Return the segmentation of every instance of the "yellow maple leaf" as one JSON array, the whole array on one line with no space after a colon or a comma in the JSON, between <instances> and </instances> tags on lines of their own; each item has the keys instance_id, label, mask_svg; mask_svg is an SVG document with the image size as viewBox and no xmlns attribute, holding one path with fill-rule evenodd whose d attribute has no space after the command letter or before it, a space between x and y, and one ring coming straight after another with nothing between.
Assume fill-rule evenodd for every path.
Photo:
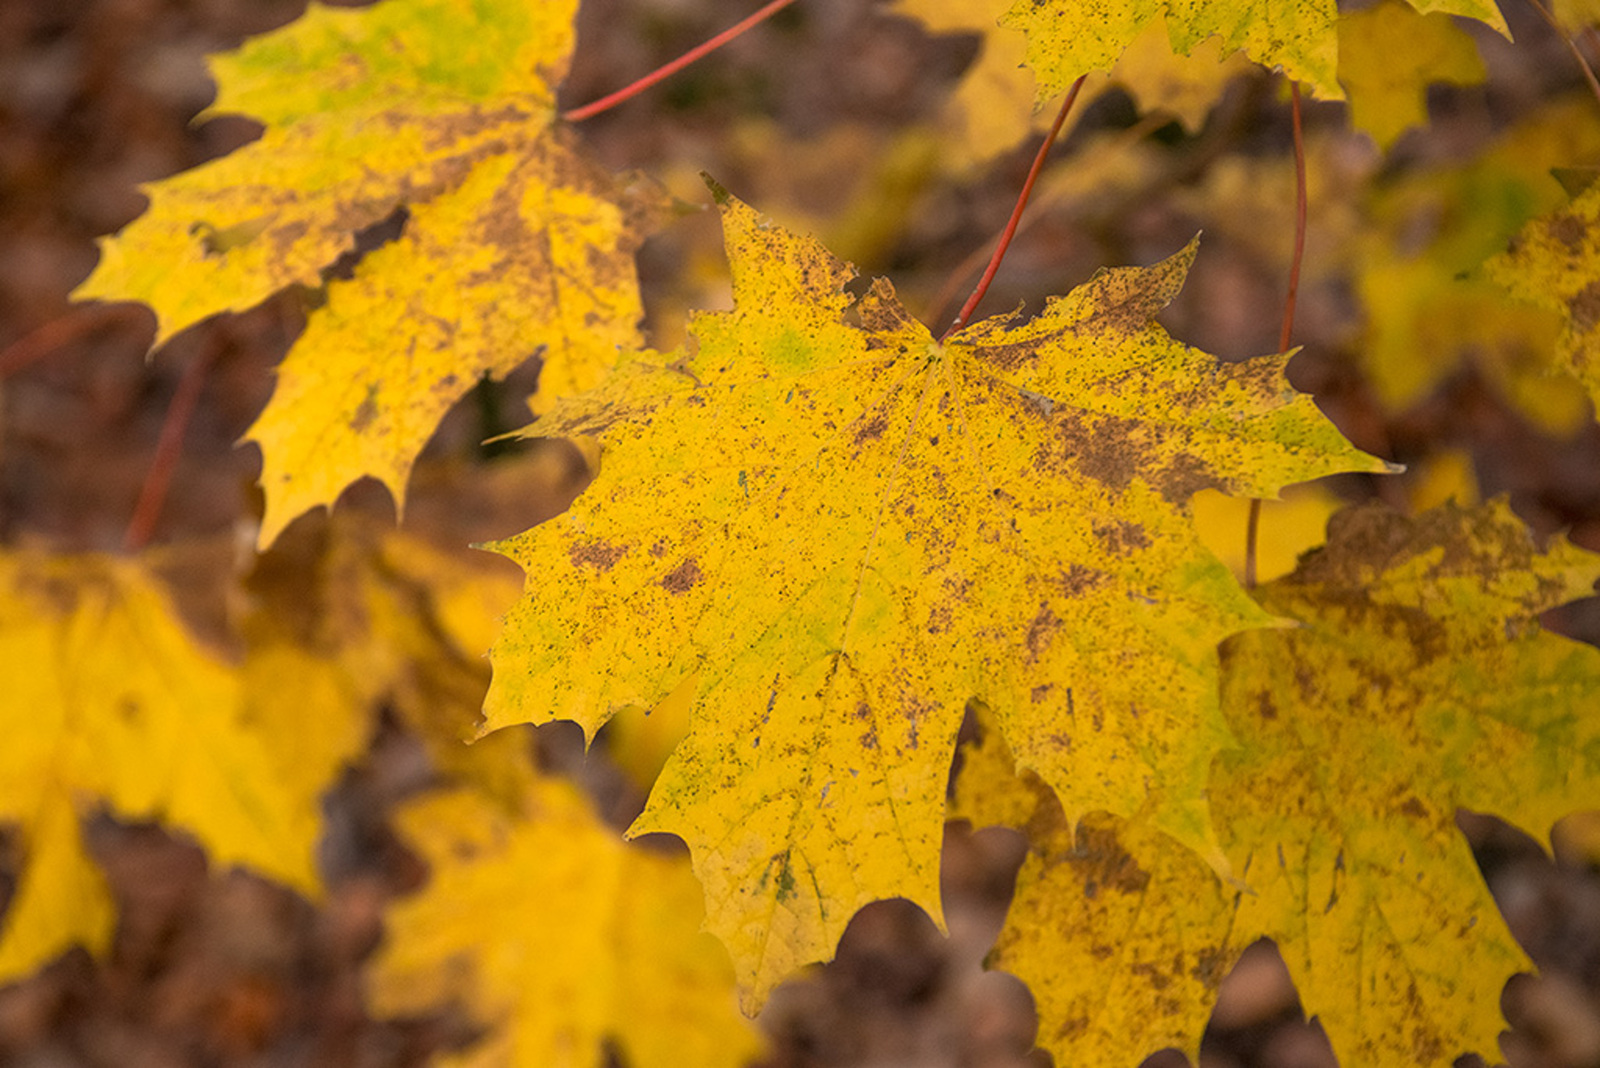
<instances>
[{"instance_id":1,"label":"yellow maple leaf","mask_svg":"<svg viewBox=\"0 0 1600 1068\"><path fill-rule=\"evenodd\" d=\"M1600 407L1600 185L1593 185L1563 207L1535 219L1514 237L1508 250L1485 263L1485 274L1514 297L1556 314L1561 332L1554 346L1557 366L1573 375L1586 389L1592 401Z\"/></svg>"},{"instance_id":2,"label":"yellow maple leaf","mask_svg":"<svg viewBox=\"0 0 1600 1068\"><path fill-rule=\"evenodd\" d=\"M922 22L931 32L981 34L980 53L962 79L941 120L940 131L949 139L944 158L957 166L980 163L1016 146L1027 134L1047 128L1052 116L1039 106L1057 93L1041 91L1026 64L1026 40L1022 34L997 24L1011 0L899 0L895 9ZM1189 54L1174 53L1159 16L1138 33L1108 72L1090 77L1081 93L1090 100L1114 85L1124 88L1143 112L1168 112L1191 130L1198 130L1229 80L1249 67L1239 53L1225 54L1219 40L1204 41Z\"/></svg>"},{"instance_id":3,"label":"yellow maple leaf","mask_svg":"<svg viewBox=\"0 0 1600 1068\"><path fill-rule=\"evenodd\" d=\"M945 781L963 708L970 697L992 704L1025 765L1036 769L1072 811L1155 809L1157 825L1214 857L1203 793L1211 756L1228 741L1215 707L1215 644L1224 634L1270 622L1195 538L1186 501L1206 486L1257 496L1336 470L1386 468L1353 448L1282 376L1283 356L1224 365L1171 339L1151 320L1179 289L1195 247L1155 266L1106 271L1029 322L987 319L940 344L904 311L883 279L853 307L843 288L854 272L815 242L784 231L721 193L736 309L695 318L693 354L657 365L640 358L582 397L561 402L529 434L601 438L598 477L562 517L490 547L518 561L530 578L495 647L484 728L570 718L591 734L622 707L649 707L691 674L698 676L691 733L668 762L634 831L667 831L686 839L708 898L708 928L729 946L751 1009L794 967L828 957L852 912L871 900L903 895L939 919L937 880Z\"/></svg>"},{"instance_id":4,"label":"yellow maple leaf","mask_svg":"<svg viewBox=\"0 0 1600 1068\"><path fill-rule=\"evenodd\" d=\"M390 0L360 11L312 4L302 19L211 60L220 93L210 113L246 114L267 125L263 138L231 155L147 187L150 209L116 236L101 240L101 262L74 298L143 301L158 315L157 344L214 313L247 309L289 285L320 287L335 259L354 248L355 234L405 209L401 236L362 258L352 278L327 282L327 299L281 366L274 397L247 435L262 447L266 512L259 538L264 547L295 515L334 500L346 485L367 474L382 481L401 505L412 463L444 412L483 375L502 376L537 352L544 357L536 403L590 386L613 364L618 347L637 345L641 309L631 257L653 194L619 187L554 121L554 87L568 65L576 0L487 5L461 0Z\"/></svg>"},{"instance_id":5,"label":"yellow maple leaf","mask_svg":"<svg viewBox=\"0 0 1600 1068\"><path fill-rule=\"evenodd\" d=\"M79 837L78 820L102 803L121 819L158 820L194 836L217 866L242 865L310 895L320 892L312 852L320 824L318 797L329 781L326 766L296 766L274 747L271 725L249 721L237 672L191 639L158 586L135 561L9 553L0 556L0 712L7 742L0 750L0 818L18 824L26 858L0 941L0 980L24 975L75 943L97 953L107 947L113 916L108 894Z\"/></svg>"},{"instance_id":6,"label":"yellow maple leaf","mask_svg":"<svg viewBox=\"0 0 1600 1068\"><path fill-rule=\"evenodd\" d=\"M1591 590L1600 561L1560 541L1541 554L1504 503L1468 510L1449 505L1411 521L1372 505L1339 513L1330 527L1328 547L1306 557L1295 574L1260 589L1265 607L1303 622L1297 629L1246 632L1224 643L1223 702L1239 748L1220 754L1212 784L1213 810L1235 876L1231 886L1138 823L1095 816L1073 833L1047 796L1024 820L1034 844L994 961L1030 982L1041 1010L1041 1041L1062 1063L1104 1060L1171 1044L1194 1055L1221 976L1245 946L1262 935L1275 939L1309 1012L1320 1020L1341 1060L1379 1066L1444 1066L1465 1052L1493 1053L1501 1026L1497 1005L1508 976L1532 966L1504 925L1454 819L1459 807L1498 814L1544 840L1558 817L1592 802L1600 785L1599 730L1587 712L1600 678L1600 652L1539 628L1538 612ZM974 760L974 774L995 776L1002 761Z\"/></svg>"},{"instance_id":7,"label":"yellow maple leaf","mask_svg":"<svg viewBox=\"0 0 1600 1068\"><path fill-rule=\"evenodd\" d=\"M1484 80L1486 72L1473 39L1445 14L1422 14L1400 0L1388 0L1344 15L1338 22L1338 79L1347 93L1353 125L1371 135L1380 148L1388 149L1406 128L1427 123L1426 86L1440 82L1467 86Z\"/></svg>"},{"instance_id":8,"label":"yellow maple leaf","mask_svg":"<svg viewBox=\"0 0 1600 1068\"><path fill-rule=\"evenodd\" d=\"M540 776L529 783L516 816L471 790L431 795L408 804L397 817L401 832L431 866L431 882L421 895L390 907L385 944L371 966L369 994L375 1013L390 1015L424 1011L458 998L492 1031L488 1037L447 1063L473 1068L597 1068L607 1062L604 1041L615 1037L628 1064L646 1068L741 1066L759 1054L759 1039L738 1012L725 951L699 929L700 893L686 862L627 845L599 821L584 798L567 783Z\"/></svg>"},{"instance_id":9,"label":"yellow maple leaf","mask_svg":"<svg viewBox=\"0 0 1600 1068\"><path fill-rule=\"evenodd\" d=\"M1336 78L1339 63L1338 16L1334 0L1230 0L1137 0L1122 4L1106 4L1091 0L1016 0L1002 22L1027 33L1027 61L1038 79L1042 98L1055 95L1084 73L1108 69L1147 25L1164 15L1172 50L1186 55L1209 38L1219 36L1225 54L1241 49L1255 62L1284 71L1287 76L1308 86L1316 95L1333 100L1343 97ZM1478 19L1507 34L1504 22L1493 0L1419 0L1411 5L1419 11L1447 13Z\"/></svg>"}]
</instances>

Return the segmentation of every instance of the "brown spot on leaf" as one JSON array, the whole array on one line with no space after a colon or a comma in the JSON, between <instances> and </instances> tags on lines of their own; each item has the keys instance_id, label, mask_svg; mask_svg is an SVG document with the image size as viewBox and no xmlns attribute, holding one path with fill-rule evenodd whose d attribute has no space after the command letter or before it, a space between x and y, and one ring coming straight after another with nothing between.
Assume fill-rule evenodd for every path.
<instances>
[{"instance_id":1,"label":"brown spot on leaf","mask_svg":"<svg viewBox=\"0 0 1600 1068\"><path fill-rule=\"evenodd\" d=\"M1568 300L1568 307L1574 329L1580 334L1590 332L1600 321L1600 279L1590 283Z\"/></svg>"},{"instance_id":2,"label":"brown spot on leaf","mask_svg":"<svg viewBox=\"0 0 1600 1068\"><path fill-rule=\"evenodd\" d=\"M1114 555L1124 555L1147 548L1152 544L1148 535L1141 525L1128 521L1117 520L1110 523L1094 525L1093 529L1096 536L1101 539L1108 551Z\"/></svg>"},{"instance_id":3,"label":"brown spot on leaf","mask_svg":"<svg viewBox=\"0 0 1600 1068\"><path fill-rule=\"evenodd\" d=\"M569 558L574 566L590 565L601 572L609 571L626 553L626 548L597 540L573 546L569 551Z\"/></svg>"},{"instance_id":4,"label":"brown spot on leaf","mask_svg":"<svg viewBox=\"0 0 1600 1068\"><path fill-rule=\"evenodd\" d=\"M858 428L855 437L855 443L858 447L868 441L880 439L883 435L887 428L887 421L882 412L874 414L872 418Z\"/></svg>"},{"instance_id":5,"label":"brown spot on leaf","mask_svg":"<svg viewBox=\"0 0 1600 1068\"><path fill-rule=\"evenodd\" d=\"M1030 660L1036 662L1047 646L1060 625L1060 621L1053 612L1048 604L1042 606L1030 625L1026 639Z\"/></svg>"},{"instance_id":6,"label":"brown spot on leaf","mask_svg":"<svg viewBox=\"0 0 1600 1068\"><path fill-rule=\"evenodd\" d=\"M688 559L660 580L660 585L671 593L682 593L701 583L704 577L695 559Z\"/></svg>"},{"instance_id":7,"label":"brown spot on leaf","mask_svg":"<svg viewBox=\"0 0 1600 1068\"><path fill-rule=\"evenodd\" d=\"M363 432L376 420L379 410L376 401L378 388L375 384L369 386L365 397L352 416L349 423L351 430L357 433Z\"/></svg>"},{"instance_id":8,"label":"brown spot on leaf","mask_svg":"<svg viewBox=\"0 0 1600 1068\"><path fill-rule=\"evenodd\" d=\"M1560 214L1548 222L1548 232L1553 239L1563 245L1568 253L1577 253L1582 246L1587 228L1581 219L1569 214Z\"/></svg>"}]
</instances>

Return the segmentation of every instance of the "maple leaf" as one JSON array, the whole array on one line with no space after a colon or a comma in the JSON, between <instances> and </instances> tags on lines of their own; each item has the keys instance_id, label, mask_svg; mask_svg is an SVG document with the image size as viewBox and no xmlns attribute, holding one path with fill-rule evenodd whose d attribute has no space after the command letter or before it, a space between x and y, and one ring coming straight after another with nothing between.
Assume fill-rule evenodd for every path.
<instances>
[{"instance_id":1,"label":"maple leaf","mask_svg":"<svg viewBox=\"0 0 1600 1068\"><path fill-rule=\"evenodd\" d=\"M1371 135L1380 148L1388 149L1406 128L1427 123L1426 86L1440 81L1462 86L1482 82L1487 74L1473 39L1444 14L1422 14L1400 0L1385 0L1379 4L1347 13L1338 22L1338 79L1348 94L1352 124ZM1405 48L1393 48L1395 41L1405 41Z\"/></svg>"},{"instance_id":2,"label":"maple leaf","mask_svg":"<svg viewBox=\"0 0 1600 1068\"><path fill-rule=\"evenodd\" d=\"M1022 34L997 25L1011 1L1005 0L898 0L895 10L914 18L935 33L979 33L982 38L979 55L962 79L938 126L949 143L941 157L957 166L980 163L1016 146L1029 132L1048 128L1050 116L1039 112L1039 106L1056 93L1041 92L1026 65L1026 41ZM1191 130L1198 130L1227 82L1248 67L1239 55L1224 55L1219 42L1204 42L1190 55L1175 55L1159 17L1136 36L1107 73L1090 79L1081 92L1090 100L1115 84L1127 90L1141 110L1169 112Z\"/></svg>"},{"instance_id":3,"label":"maple leaf","mask_svg":"<svg viewBox=\"0 0 1600 1068\"><path fill-rule=\"evenodd\" d=\"M211 314L250 308L288 285L322 286L334 261L355 247L355 234L405 209L403 233L361 260L350 279L327 281L327 298L280 367L275 395L247 435L262 447L266 513L258 540L264 547L299 512L333 501L345 486L366 474L380 479L401 505L412 463L444 412L483 375L502 376L538 351L543 357L536 403L592 385L614 361L618 347L637 345L641 310L631 256L656 196L638 184L626 191L578 150L574 137L554 123L554 88L568 65L576 0L486 5L460 0L387 0L357 11L312 4L302 19L210 61L220 92L210 112L247 114L267 125L263 138L231 155L146 187L150 208L117 236L101 240L101 263L73 297L143 301L158 315L156 345Z\"/></svg>"},{"instance_id":4,"label":"maple leaf","mask_svg":"<svg viewBox=\"0 0 1600 1068\"><path fill-rule=\"evenodd\" d=\"M57 557L12 553L0 555L0 658L6 683L0 690L0 718L8 739L0 751L0 818L17 824L26 857L0 940L0 982L26 974L76 943L98 953L108 945L114 913L106 888L80 838L77 821L103 803L120 819L162 821L194 836L217 866L243 865L312 896L320 892L312 855L320 823L318 797L329 781L325 766L294 765L275 750L272 726L249 721L237 672L191 639L160 590L137 562L94 557Z\"/></svg>"},{"instance_id":5,"label":"maple leaf","mask_svg":"<svg viewBox=\"0 0 1600 1068\"><path fill-rule=\"evenodd\" d=\"M449 1063L478 1068L576 1068L606 1064L605 1039L615 1037L628 1064L649 1068L740 1066L758 1055L761 1043L737 1010L731 971L721 946L699 931L700 891L685 861L626 845L599 821L582 795L567 783L541 776L530 781L516 816L473 791L430 795L407 805L397 817L401 832L431 866L431 880L423 894L389 908L386 941L370 970L370 1000L377 1014L392 1015L424 1011L462 998L475 1018L493 1028L489 1036Z\"/></svg>"},{"instance_id":6,"label":"maple leaf","mask_svg":"<svg viewBox=\"0 0 1600 1068\"><path fill-rule=\"evenodd\" d=\"M667 831L686 839L708 899L708 928L730 947L750 1009L793 967L829 956L851 913L870 900L903 895L939 919L937 879L946 776L963 707L971 696L992 703L1019 751L1074 811L1154 809L1156 825L1213 855L1203 793L1211 756L1228 741L1215 704L1215 644L1223 635L1271 622L1195 538L1186 502L1201 487L1269 497L1283 484L1343 469L1385 469L1349 445L1282 376L1283 356L1226 365L1170 339L1151 319L1179 289L1195 247L1152 267L1106 271L1030 321L987 319L938 344L879 279L855 305L842 290L854 272L813 241L788 233L721 193L736 310L696 316L693 353L657 366L640 357L585 396L564 401L526 432L543 436L598 435L603 453L597 478L562 517L489 547L518 561L530 578L495 647L484 727L573 718L591 735L620 708L651 705L695 675L692 731L666 766L634 831Z\"/></svg>"},{"instance_id":7,"label":"maple leaf","mask_svg":"<svg viewBox=\"0 0 1600 1068\"><path fill-rule=\"evenodd\" d=\"M1592 401L1600 407L1600 185L1593 185L1565 206L1533 220L1514 237L1508 250L1485 263L1485 275L1516 298L1558 314L1561 331L1555 345L1556 365L1572 374L1587 391Z\"/></svg>"},{"instance_id":8,"label":"maple leaf","mask_svg":"<svg viewBox=\"0 0 1600 1068\"><path fill-rule=\"evenodd\" d=\"M1039 81L1041 97L1053 96L1082 75L1111 67L1131 41L1153 20L1164 15L1172 50L1185 55L1213 35L1220 37L1225 53L1242 49L1253 61L1277 69L1329 100L1343 98L1336 76L1339 65L1338 16L1334 0L1230 0L1134 0L1130 3L1110 5L1088 0L1017 0L1001 21L1027 33L1027 61ZM1510 36L1493 0L1415 0L1416 10L1475 18Z\"/></svg>"},{"instance_id":9,"label":"maple leaf","mask_svg":"<svg viewBox=\"0 0 1600 1068\"><path fill-rule=\"evenodd\" d=\"M1501 988L1512 973L1532 966L1505 927L1454 819L1459 808L1495 813L1543 839L1557 818L1591 803L1600 785L1600 731L1587 713L1600 677L1600 651L1540 629L1537 613L1591 590L1600 562L1560 540L1541 553L1502 502L1471 510L1448 505L1411 521L1375 506L1346 510L1330 523L1328 547L1308 555L1296 573L1259 590L1264 607L1304 622L1298 629L1246 632L1224 643L1223 700L1239 748L1219 755L1212 787L1219 832L1240 885L1231 887L1139 826L1095 816L1074 833L1047 796L1026 820L1033 847L994 961L1028 981L1040 1006L1042 1042L1062 1063L1125 1050L1130 1034L1147 1053L1170 1043L1194 1055L1219 979L1245 945L1263 935L1275 939L1309 1013L1319 1018L1341 1060L1383 1066L1450 1064L1461 1052L1494 1050ZM991 755L971 765L990 777L1001 763ZM1020 805L1013 785L1003 817L1016 820ZM997 814L968 800L974 818Z\"/></svg>"}]
</instances>

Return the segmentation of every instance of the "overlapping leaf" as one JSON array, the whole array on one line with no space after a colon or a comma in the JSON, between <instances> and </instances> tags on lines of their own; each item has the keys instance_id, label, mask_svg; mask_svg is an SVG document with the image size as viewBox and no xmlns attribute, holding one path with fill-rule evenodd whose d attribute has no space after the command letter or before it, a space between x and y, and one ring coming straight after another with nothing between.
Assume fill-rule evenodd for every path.
<instances>
[{"instance_id":1,"label":"overlapping leaf","mask_svg":"<svg viewBox=\"0 0 1600 1068\"><path fill-rule=\"evenodd\" d=\"M1194 1054L1218 979L1245 945L1264 934L1276 940L1309 1012L1320 1019L1342 1061L1380 1065L1447 1065L1464 1052L1495 1054L1501 989L1511 974L1531 966L1501 920L1453 818L1459 807L1494 813L1544 839L1556 818L1600 799L1600 728L1589 713L1600 678L1600 652L1540 630L1536 613L1591 590L1600 561L1561 542L1539 553L1508 509L1500 505L1468 511L1448 505L1413 522L1371 506L1336 516L1326 548L1308 556L1295 574L1261 589L1263 606L1304 622L1299 629L1241 633L1224 644L1223 704L1239 747L1218 757L1212 806L1238 887L1228 885L1138 826L1096 816L1073 831L1049 802L1027 824L1034 843L996 959L1029 981L1041 1008L1041 1041L1063 1062L1123 1055L1131 1035L1138 1055L1171 1044ZM1014 817L1019 804L988 813L968 800L971 818ZM993 758L972 765L994 773Z\"/></svg>"},{"instance_id":2,"label":"overlapping leaf","mask_svg":"<svg viewBox=\"0 0 1600 1068\"><path fill-rule=\"evenodd\" d=\"M471 791L429 796L408 805L398 817L402 832L431 865L430 883L424 893L389 910L387 942L372 967L370 997L377 1013L396 1014L428 1010L459 998L491 1032L485 1039L447 1063L473 1068L594 1068L607 1064L606 1042L614 1038L627 1064L648 1068L688 1065L734 1068L749 1062L760 1049L755 1033L739 1013L725 951L699 930L700 892L685 862L626 845L597 819L586 800L569 784L541 777L529 782L515 815Z\"/></svg>"},{"instance_id":3,"label":"overlapping leaf","mask_svg":"<svg viewBox=\"0 0 1600 1068\"><path fill-rule=\"evenodd\" d=\"M1342 98L1337 79L1339 64L1338 14L1334 0L1225 0L1144 0L1110 5L1089 0L1017 0L1002 22L1027 33L1027 61L1039 81L1041 98L1055 95L1083 74L1109 68L1152 20L1164 17L1173 51L1186 54L1213 36L1219 37L1226 53L1241 49L1255 62L1281 70L1325 98ZM1505 23L1492 0L1417 0L1411 5L1423 13L1434 12L1476 18L1506 33Z\"/></svg>"},{"instance_id":4,"label":"overlapping leaf","mask_svg":"<svg viewBox=\"0 0 1600 1068\"><path fill-rule=\"evenodd\" d=\"M956 728L969 697L992 703L1025 764L1038 770L1071 810L1140 811L1196 849L1214 856L1203 792L1212 755L1228 741L1215 704L1215 642L1229 633L1270 622L1194 537L1186 500L1206 486L1257 496L1337 469L1383 467L1354 449L1282 378L1282 357L1226 366L1173 340L1150 320L1181 285L1193 248L1152 267L1107 271L1031 321L987 320L940 344L908 316L881 279L854 306L842 289L853 273L814 242L780 230L730 198L723 210L737 309L695 319L693 354L655 365L642 359L533 425L530 434L600 437L600 475L564 516L492 547L520 562L530 579L497 644L485 726L574 718L591 734L621 707L651 705L694 675L694 727L667 765L635 830L671 831L688 841L708 898L708 927L730 947L751 1007L794 966L828 957L850 914L872 899L904 895L939 917L936 876L945 783Z\"/></svg>"},{"instance_id":5,"label":"overlapping leaf","mask_svg":"<svg viewBox=\"0 0 1600 1068\"><path fill-rule=\"evenodd\" d=\"M401 501L413 460L445 411L483 375L501 376L537 352L543 359L537 402L592 385L613 362L618 347L636 344L640 308L631 256L649 197L620 189L554 121L554 89L568 65L576 0L487 4L464 0L389 0L361 11L312 4L303 19L211 61L220 91L212 112L246 114L267 125L262 139L231 155L148 187L150 209L118 235L102 241L100 264L76 297L144 301L158 314L157 344L208 315L249 308L287 285L319 287L335 260L355 247L355 234L405 209L402 235L363 258L350 279L328 282L326 301L280 369L277 391L249 435L262 446L267 510L259 541L264 545L304 509L332 502L347 484L366 474L377 478Z\"/></svg>"}]
</instances>

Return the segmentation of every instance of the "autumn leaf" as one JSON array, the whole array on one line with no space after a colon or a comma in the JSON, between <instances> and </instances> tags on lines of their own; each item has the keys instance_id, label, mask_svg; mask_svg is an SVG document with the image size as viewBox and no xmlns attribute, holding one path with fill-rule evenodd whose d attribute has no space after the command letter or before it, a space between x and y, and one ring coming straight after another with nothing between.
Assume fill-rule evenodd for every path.
<instances>
[{"instance_id":1,"label":"autumn leaf","mask_svg":"<svg viewBox=\"0 0 1600 1068\"><path fill-rule=\"evenodd\" d=\"M1400 0L1386 1L1345 14L1338 22L1338 78L1348 96L1353 126L1370 134L1379 147L1387 150L1407 128L1427 123L1426 87L1441 82L1459 85L1482 83L1486 73L1473 39L1445 14L1422 14ZM1395 48L1395 42L1404 42L1404 48Z\"/></svg>"},{"instance_id":2,"label":"autumn leaf","mask_svg":"<svg viewBox=\"0 0 1600 1068\"><path fill-rule=\"evenodd\" d=\"M898 0L894 9L917 19L933 33L980 33L980 54L964 75L938 125L948 144L942 158L958 167L983 162L1014 147L1029 134L1048 127L1051 115L1039 107L1055 93L1041 93L1026 63L1026 40L1020 32L997 25L1011 0ZM1204 42L1188 55L1174 55L1159 17L1134 38L1110 70L1087 81L1082 92L1090 100L1114 85L1124 88L1142 111L1170 113L1191 130L1198 130L1228 81L1249 67L1240 55L1225 55L1219 41Z\"/></svg>"},{"instance_id":3,"label":"autumn leaf","mask_svg":"<svg viewBox=\"0 0 1600 1068\"><path fill-rule=\"evenodd\" d=\"M1203 792L1212 755L1229 741L1215 703L1215 643L1229 633L1270 622L1195 538L1186 500L1202 487L1270 497L1284 484L1342 469L1385 469L1353 448L1282 377L1282 356L1226 365L1170 339L1151 319L1179 288L1194 248L1152 267L1106 271L1032 320L988 319L939 344L902 309L884 280L851 306L848 266L727 197L722 208L737 308L695 318L693 354L656 364L641 356L585 396L562 402L527 433L600 438L600 474L567 514L493 548L519 562L530 578L496 645L484 727L573 718L591 735L620 708L651 706L690 675L698 676L691 733L669 761L634 832L667 831L686 839L708 898L708 928L730 946L749 1010L795 966L828 957L852 912L871 900L903 895L939 918L937 876L945 783L963 707L974 696L993 705L1024 764L1038 770L1072 812L1153 810L1155 824L1214 857Z\"/></svg>"},{"instance_id":4,"label":"autumn leaf","mask_svg":"<svg viewBox=\"0 0 1600 1068\"><path fill-rule=\"evenodd\" d=\"M740 1066L758 1055L761 1044L737 1010L731 971L724 951L699 929L700 891L684 861L625 844L601 823L576 788L557 780L539 776L529 784L516 816L472 790L426 796L407 805L397 817L402 834L431 866L431 878L425 892L388 910L386 942L371 967L370 1002L382 1016L422 1012L459 998L490 1034L450 1063L473 1068L596 1068L607 1063L606 1040L615 1039L627 1064L648 1068Z\"/></svg>"},{"instance_id":5,"label":"autumn leaf","mask_svg":"<svg viewBox=\"0 0 1600 1068\"><path fill-rule=\"evenodd\" d=\"M1485 275L1516 298L1557 314L1561 327L1554 348L1557 366L1578 378L1594 403L1600 406L1600 186L1592 186L1565 206L1535 219L1513 238L1509 250L1485 263Z\"/></svg>"},{"instance_id":6,"label":"autumn leaf","mask_svg":"<svg viewBox=\"0 0 1600 1068\"><path fill-rule=\"evenodd\" d=\"M1376 188L1364 209L1365 219L1347 243L1367 321L1357 352L1382 403L1394 409L1413 404L1464 363L1470 363L1530 417L1552 430L1569 432L1583 415L1572 381L1551 374L1561 326L1559 300L1537 285L1512 280L1508 262L1492 266L1510 239L1540 213L1559 211L1569 198L1550 170L1600 154L1600 124L1591 98L1584 94L1551 104L1512 128L1467 166L1425 171ZM1507 286L1525 286L1535 302L1518 298Z\"/></svg>"},{"instance_id":7,"label":"autumn leaf","mask_svg":"<svg viewBox=\"0 0 1600 1068\"><path fill-rule=\"evenodd\" d=\"M1187 0L1139 0L1113 6L1087 0L1017 0L1001 21L1027 34L1027 61L1039 82L1041 100L1055 95L1083 74L1109 68L1148 24L1164 16L1172 50L1185 55L1214 35L1220 38L1225 54L1242 49L1252 60L1270 68L1281 68L1287 77L1307 85L1316 95L1329 99L1343 98L1337 79L1340 62L1336 4L1331 0L1233 0L1224 3ZM1411 5L1418 10L1476 18L1509 35L1504 22L1492 0L1419 0Z\"/></svg>"},{"instance_id":8,"label":"autumn leaf","mask_svg":"<svg viewBox=\"0 0 1600 1068\"><path fill-rule=\"evenodd\" d=\"M640 183L624 190L555 121L554 86L567 70L576 0L484 5L462 0L387 0L360 11L312 4L302 19L211 60L219 97L207 114L238 113L266 124L262 139L222 159L146 187L151 207L118 235L101 241L101 262L74 298L143 301L158 315L157 344L213 314L250 308L286 286L326 287L326 300L280 368L274 396L247 436L262 446L266 513L258 541L265 547L300 512L333 501L346 485L365 475L377 477L402 504L412 462L445 411L483 376L502 376L537 352L542 358L537 403L591 386L614 361L618 347L637 345L640 306L631 256L655 196ZM349 279L328 278L335 261L355 248L356 235L403 209L400 237L364 256Z\"/></svg>"},{"instance_id":9,"label":"autumn leaf","mask_svg":"<svg viewBox=\"0 0 1600 1068\"><path fill-rule=\"evenodd\" d=\"M157 820L194 836L218 867L242 865L309 895L320 893L312 852L320 826L319 796L329 781L325 767L296 766L277 750L272 725L252 721L242 701L239 672L199 645L177 619L163 592L137 561L11 553L0 556L0 658L6 683L0 690L0 717L8 741L0 750L0 818L16 825L26 859L0 935L0 982L27 974L74 944L98 953L107 948L114 920L112 902L80 838L79 821L103 804L120 819Z\"/></svg>"},{"instance_id":10,"label":"autumn leaf","mask_svg":"<svg viewBox=\"0 0 1600 1068\"><path fill-rule=\"evenodd\" d=\"M1501 503L1471 510L1448 505L1412 521L1375 506L1342 511L1330 525L1328 547L1307 556L1295 574L1260 589L1264 608L1303 621L1301 628L1236 634L1223 645L1223 701L1238 748L1219 755L1212 784L1214 814L1238 887L1228 885L1137 825L1095 817L1077 828L1041 803L1026 823L1033 845L995 961L1029 981L1041 1009L1041 1043L1062 1062L1092 1063L1097 1053L1173 1045L1194 1054L1221 975L1245 946L1262 935L1275 939L1309 1012L1320 1020L1342 1063L1446 1066L1466 1051L1493 1056L1500 1027L1499 998L1508 977L1532 966L1504 925L1454 820L1458 808L1494 813L1544 840L1560 816L1593 803L1600 785L1600 733L1587 715L1600 678L1600 652L1540 629L1538 612L1591 591L1600 561L1560 541L1538 553L1521 525ZM1002 765L992 757L972 762L979 775Z\"/></svg>"}]
</instances>

